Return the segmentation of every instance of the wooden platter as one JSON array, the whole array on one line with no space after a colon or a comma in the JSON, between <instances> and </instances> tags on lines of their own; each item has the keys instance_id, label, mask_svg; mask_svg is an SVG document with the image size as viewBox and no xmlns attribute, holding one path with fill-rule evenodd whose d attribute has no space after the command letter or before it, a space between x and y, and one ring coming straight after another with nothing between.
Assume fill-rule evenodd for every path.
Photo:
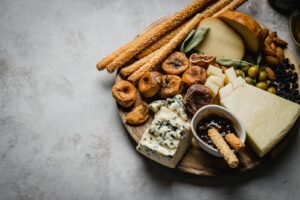
<instances>
[{"instance_id":1,"label":"wooden platter","mask_svg":"<svg viewBox=\"0 0 300 200\"><path fill-rule=\"evenodd\" d=\"M287 145L298 131L298 120L294 125L294 126L282 141L268 154L262 158L258 157L254 152L254 151L247 147L246 152L242 155L239 156L240 163L238 168L234 169L230 169L226 163L223 158L214 157L203 150L198 146L194 140L193 140L191 145L176 168L178 170L196 175L205 176L213 176L233 173L237 171L246 171L254 168L261 164L265 161L278 155ZM140 126L132 126L125 123L125 119L127 111L122 108L118 105L118 111L123 123L127 130L130 136L137 144L142 137L143 133L150 124L152 120L152 117L144 124ZM300 77L300 71L299 66L296 61L290 50L287 47L284 51L286 58L289 58L291 64L295 64L295 70ZM153 23L150 27L156 25L167 18L163 18ZM298 85L300 85L300 79L298 79ZM119 78L119 76L116 77Z\"/></svg>"}]
</instances>

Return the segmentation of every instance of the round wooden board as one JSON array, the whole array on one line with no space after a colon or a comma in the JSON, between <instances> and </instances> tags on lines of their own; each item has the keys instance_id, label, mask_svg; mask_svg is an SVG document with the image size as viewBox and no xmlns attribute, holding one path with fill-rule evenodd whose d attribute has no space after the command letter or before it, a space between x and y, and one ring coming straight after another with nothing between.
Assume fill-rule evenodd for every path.
<instances>
[{"instance_id":1,"label":"round wooden board","mask_svg":"<svg viewBox=\"0 0 300 200\"><path fill-rule=\"evenodd\" d=\"M176 168L181 171L197 175L204 176L212 176L228 174L238 171L246 171L254 168L262 163L262 162L274 157L284 149L284 148L298 131L297 121L294 126L280 143L268 154L262 158L258 157L254 152L254 151L247 147L246 151L238 156L240 163L237 169L230 169L224 159L212 156L205 151L200 148L193 139L191 146L189 148ZM140 126L132 126L125 123L125 119L127 112L118 105L118 111L123 123L127 130L129 134L137 144L139 142L143 134L146 129L150 124L152 120L152 117L144 124ZM300 77L300 71L299 66L296 61L290 50L288 48L284 50L285 54L285 57L289 58L291 63L295 65L295 70ZM149 26L153 26L161 22L167 18L163 18L155 22ZM298 80L298 85L300 85L300 78Z\"/></svg>"}]
</instances>

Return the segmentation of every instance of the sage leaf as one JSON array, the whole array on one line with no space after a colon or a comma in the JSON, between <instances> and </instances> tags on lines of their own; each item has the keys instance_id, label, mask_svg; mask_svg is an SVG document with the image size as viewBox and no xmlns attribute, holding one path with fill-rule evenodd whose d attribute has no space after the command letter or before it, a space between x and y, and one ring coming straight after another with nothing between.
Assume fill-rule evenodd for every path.
<instances>
[{"instance_id":1,"label":"sage leaf","mask_svg":"<svg viewBox=\"0 0 300 200\"><path fill-rule=\"evenodd\" d=\"M238 60L223 58L217 58L216 61L219 64L225 66L241 67L250 66L248 65L253 65L252 63L242 60Z\"/></svg>"},{"instance_id":2,"label":"sage leaf","mask_svg":"<svg viewBox=\"0 0 300 200\"><path fill-rule=\"evenodd\" d=\"M257 57L256 65L257 64L259 66L261 62L262 58L262 51L260 51Z\"/></svg>"},{"instance_id":3,"label":"sage leaf","mask_svg":"<svg viewBox=\"0 0 300 200\"><path fill-rule=\"evenodd\" d=\"M187 53L189 52L199 44L202 42L205 37L206 33L208 32L209 28L205 27L201 27L196 30L191 31L184 41L181 46L181 52Z\"/></svg>"}]
</instances>

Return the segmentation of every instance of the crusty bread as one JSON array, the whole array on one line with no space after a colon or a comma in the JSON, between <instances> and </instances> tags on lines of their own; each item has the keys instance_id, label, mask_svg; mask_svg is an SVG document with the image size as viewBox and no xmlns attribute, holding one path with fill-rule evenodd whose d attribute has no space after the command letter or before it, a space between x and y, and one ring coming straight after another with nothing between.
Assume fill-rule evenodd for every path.
<instances>
[{"instance_id":1,"label":"crusty bread","mask_svg":"<svg viewBox=\"0 0 300 200\"><path fill-rule=\"evenodd\" d=\"M260 46L261 48L262 40L262 29L260 25L251 17L243 13L235 11L226 11L217 17L227 23L229 25L241 35L244 41L246 46L250 51L254 53L258 53Z\"/></svg>"}]
</instances>

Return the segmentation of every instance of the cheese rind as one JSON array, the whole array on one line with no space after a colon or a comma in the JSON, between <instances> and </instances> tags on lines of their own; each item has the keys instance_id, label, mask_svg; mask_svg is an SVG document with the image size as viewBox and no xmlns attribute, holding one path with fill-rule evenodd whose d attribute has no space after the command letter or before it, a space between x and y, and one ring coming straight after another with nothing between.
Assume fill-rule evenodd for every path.
<instances>
[{"instance_id":1,"label":"cheese rind","mask_svg":"<svg viewBox=\"0 0 300 200\"><path fill-rule=\"evenodd\" d=\"M279 143L292 127L300 114L300 107L299 105L255 87L245 83L231 91L231 93L225 96L221 96L220 100L221 104L228 109L240 119L245 126L249 143L256 153L261 157L267 154L273 147Z\"/></svg>"},{"instance_id":2,"label":"cheese rind","mask_svg":"<svg viewBox=\"0 0 300 200\"><path fill-rule=\"evenodd\" d=\"M142 154L151 159L163 165L174 169L191 143L192 137L189 124L181 119L178 114L171 110L163 106L155 116L150 126L143 135L141 140L138 145L136 149Z\"/></svg>"}]
</instances>

